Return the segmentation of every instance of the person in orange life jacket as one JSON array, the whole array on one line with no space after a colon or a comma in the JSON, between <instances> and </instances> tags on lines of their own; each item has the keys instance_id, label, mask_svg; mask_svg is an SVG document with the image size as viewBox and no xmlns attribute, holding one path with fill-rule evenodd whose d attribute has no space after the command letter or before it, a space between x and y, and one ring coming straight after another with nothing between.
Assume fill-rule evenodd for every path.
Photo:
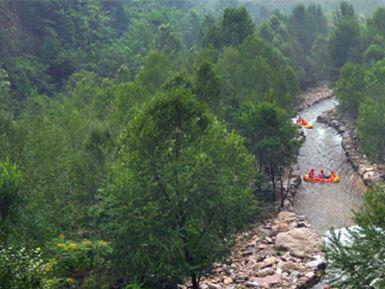
<instances>
[{"instance_id":1,"label":"person in orange life jacket","mask_svg":"<svg viewBox=\"0 0 385 289\"><path fill-rule=\"evenodd\" d=\"M304 119L300 116L298 116L298 118L297 123L302 124L304 121Z\"/></svg>"},{"instance_id":2,"label":"person in orange life jacket","mask_svg":"<svg viewBox=\"0 0 385 289\"><path fill-rule=\"evenodd\" d=\"M309 178L314 178L315 176L315 171L313 167L309 172L308 174Z\"/></svg>"}]
</instances>

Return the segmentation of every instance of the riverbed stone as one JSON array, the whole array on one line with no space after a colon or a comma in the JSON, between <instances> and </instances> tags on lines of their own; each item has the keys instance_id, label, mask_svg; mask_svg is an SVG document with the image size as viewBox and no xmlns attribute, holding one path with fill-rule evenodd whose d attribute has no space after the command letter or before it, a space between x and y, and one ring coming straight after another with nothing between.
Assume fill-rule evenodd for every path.
<instances>
[{"instance_id":1,"label":"riverbed stone","mask_svg":"<svg viewBox=\"0 0 385 289\"><path fill-rule=\"evenodd\" d=\"M311 261L305 264L306 268L311 269L321 269L325 267L325 261L321 260L315 260Z\"/></svg>"},{"instance_id":2,"label":"riverbed stone","mask_svg":"<svg viewBox=\"0 0 385 289\"><path fill-rule=\"evenodd\" d=\"M260 284L258 282L252 281L247 281L245 284L246 287L249 288L260 288Z\"/></svg>"},{"instance_id":3,"label":"riverbed stone","mask_svg":"<svg viewBox=\"0 0 385 289\"><path fill-rule=\"evenodd\" d=\"M284 222L283 223L279 223L277 230L280 232L285 232L289 231L289 227L288 223Z\"/></svg>"},{"instance_id":4,"label":"riverbed stone","mask_svg":"<svg viewBox=\"0 0 385 289\"><path fill-rule=\"evenodd\" d=\"M266 267L268 268L265 268L257 272L257 276L259 277L263 277L274 274L275 271L274 268L270 267Z\"/></svg>"},{"instance_id":5,"label":"riverbed stone","mask_svg":"<svg viewBox=\"0 0 385 289\"><path fill-rule=\"evenodd\" d=\"M321 237L314 231L308 228L296 228L286 232L279 233L276 237L276 246L279 248L288 249L293 255L297 255L302 256L302 252L306 254L317 252L321 250L323 245L323 241Z\"/></svg>"},{"instance_id":6,"label":"riverbed stone","mask_svg":"<svg viewBox=\"0 0 385 289\"><path fill-rule=\"evenodd\" d=\"M257 278L253 281L260 285L260 287L265 288L271 288L272 286L276 286L282 283L282 278L280 275L276 274L273 275L271 275L261 278Z\"/></svg>"},{"instance_id":7,"label":"riverbed stone","mask_svg":"<svg viewBox=\"0 0 385 289\"><path fill-rule=\"evenodd\" d=\"M367 183L367 185L377 181L379 181L381 180L381 176L378 172L370 171L368 172L366 172L363 176L363 180L366 185Z\"/></svg>"},{"instance_id":8,"label":"riverbed stone","mask_svg":"<svg viewBox=\"0 0 385 289\"><path fill-rule=\"evenodd\" d=\"M302 272L306 269L305 268L304 266L299 264L292 261L290 261L283 264L283 270L287 272L296 271Z\"/></svg>"},{"instance_id":9,"label":"riverbed stone","mask_svg":"<svg viewBox=\"0 0 385 289\"><path fill-rule=\"evenodd\" d=\"M296 218L296 214L292 212L288 211L282 211L278 214L277 218L284 221L291 221L295 219Z\"/></svg>"},{"instance_id":10,"label":"riverbed stone","mask_svg":"<svg viewBox=\"0 0 385 289\"><path fill-rule=\"evenodd\" d=\"M217 284L211 283L207 283L207 288L210 289L221 289L221 286Z\"/></svg>"}]
</instances>

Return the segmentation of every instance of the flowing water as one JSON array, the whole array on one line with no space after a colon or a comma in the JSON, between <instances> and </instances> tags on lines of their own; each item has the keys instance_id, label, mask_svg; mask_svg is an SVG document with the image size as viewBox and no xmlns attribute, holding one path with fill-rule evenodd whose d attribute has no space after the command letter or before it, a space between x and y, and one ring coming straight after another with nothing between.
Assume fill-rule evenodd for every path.
<instances>
[{"instance_id":1,"label":"flowing water","mask_svg":"<svg viewBox=\"0 0 385 289\"><path fill-rule=\"evenodd\" d=\"M323 124L316 122L317 116L335 107L337 103L335 99L328 99L303 110L300 114L304 119L314 125L314 129L310 130L305 130L306 140L300 151L298 161L302 174L306 173L313 167L317 173L320 169L333 170L340 176L340 183L309 183L303 182L299 189L294 206L295 211L299 214L306 216L312 226L322 234L332 227L338 228L352 225L352 210L358 209L362 202L362 195L366 188L359 176L348 162L341 144L342 139L335 129L329 127Z\"/></svg>"}]
</instances>

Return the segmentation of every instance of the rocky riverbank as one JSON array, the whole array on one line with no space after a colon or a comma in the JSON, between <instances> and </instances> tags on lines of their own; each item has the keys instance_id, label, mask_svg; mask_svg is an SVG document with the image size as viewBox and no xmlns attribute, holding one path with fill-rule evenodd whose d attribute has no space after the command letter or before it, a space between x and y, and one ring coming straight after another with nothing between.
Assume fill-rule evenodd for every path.
<instances>
[{"instance_id":1,"label":"rocky riverbank","mask_svg":"<svg viewBox=\"0 0 385 289\"><path fill-rule=\"evenodd\" d=\"M329 83L325 82L316 87L305 92L300 96L302 103L298 108L299 112L322 101L333 97L333 90L329 87Z\"/></svg>"},{"instance_id":2,"label":"rocky riverbank","mask_svg":"<svg viewBox=\"0 0 385 289\"><path fill-rule=\"evenodd\" d=\"M233 289L256 288L288 288L293 289L312 288L319 280L322 272L326 266L324 253L322 251L323 241L319 234L310 228L304 217L288 211L282 211L275 217L258 225L246 233L238 236L231 256L227 263L214 265L213 275L201 279L201 289Z\"/></svg>"},{"instance_id":3,"label":"rocky riverbank","mask_svg":"<svg viewBox=\"0 0 385 289\"><path fill-rule=\"evenodd\" d=\"M270 219L260 223L247 232L237 236L231 255L226 262L214 265L212 275L201 278L201 289L245 289L249 288L302 289L311 288L320 281L323 271L326 267L325 255L322 250L324 243L323 238L313 229L303 216L299 216L290 211L298 188L301 182L300 168L294 167L285 179L285 190L287 194L284 203L285 210L278 213ZM185 284L183 289L188 288Z\"/></svg>"},{"instance_id":4,"label":"rocky riverbank","mask_svg":"<svg viewBox=\"0 0 385 289\"><path fill-rule=\"evenodd\" d=\"M341 113L334 109L325 113L318 117L317 121L325 124L337 130L342 135L342 146L349 161L361 177L366 185L369 185L382 180L385 180L385 165L374 164L369 161L365 155L359 151L360 146L357 135L357 132L354 125L354 120L348 116Z\"/></svg>"}]
</instances>

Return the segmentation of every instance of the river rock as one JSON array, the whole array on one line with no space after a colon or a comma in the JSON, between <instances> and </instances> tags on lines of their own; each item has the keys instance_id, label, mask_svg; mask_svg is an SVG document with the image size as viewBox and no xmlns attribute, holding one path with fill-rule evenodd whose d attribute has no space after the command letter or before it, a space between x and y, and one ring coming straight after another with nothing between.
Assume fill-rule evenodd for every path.
<instances>
[{"instance_id":1,"label":"river rock","mask_svg":"<svg viewBox=\"0 0 385 289\"><path fill-rule=\"evenodd\" d=\"M309 258L310 256L303 251L299 250L294 251L290 252L294 255L292 256L302 259Z\"/></svg>"},{"instance_id":2,"label":"river rock","mask_svg":"<svg viewBox=\"0 0 385 289\"><path fill-rule=\"evenodd\" d=\"M306 254L310 254L315 252L319 252L323 246L323 241L321 237L314 231L310 229L306 228L296 228L286 232L279 233L276 237L276 246L279 248L288 249L293 255L297 255L302 256L302 252Z\"/></svg>"},{"instance_id":3,"label":"river rock","mask_svg":"<svg viewBox=\"0 0 385 289\"><path fill-rule=\"evenodd\" d=\"M325 265L324 261L318 260L313 260L315 261L311 261L305 264L306 268L311 269L322 269L319 267L325 267Z\"/></svg>"},{"instance_id":4,"label":"river rock","mask_svg":"<svg viewBox=\"0 0 385 289\"><path fill-rule=\"evenodd\" d=\"M271 267L267 267L269 268L265 268L259 271L258 270L257 276L259 277L263 277L274 274L275 270Z\"/></svg>"},{"instance_id":5,"label":"river rock","mask_svg":"<svg viewBox=\"0 0 385 289\"><path fill-rule=\"evenodd\" d=\"M278 260L274 257L269 257L271 258L266 258L262 264L263 264L263 268L262 266L261 269L264 268L273 266L276 262Z\"/></svg>"},{"instance_id":6,"label":"river rock","mask_svg":"<svg viewBox=\"0 0 385 289\"><path fill-rule=\"evenodd\" d=\"M287 232L289 230L289 226L288 223L284 222L283 223L279 223L278 227L278 231L281 232Z\"/></svg>"},{"instance_id":7,"label":"river rock","mask_svg":"<svg viewBox=\"0 0 385 289\"><path fill-rule=\"evenodd\" d=\"M259 284L260 287L264 288L268 288L279 285L282 282L281 275L275 274L274 275L270 275L262 278L257 278L253 281L258 284Z\"/></svg>"},{"instance_id":8,"label":"river rock","mask_svg":"<svg viewBox=\"0 0 385 289\"><path fill-rule=\"evenodd\" d=\"M224 277L222 282L224 283L222 284L228 285L232 283L233 283L233 279L229 277Z\"/></svg>"},{"instance_id":9,"label":"river rock","mask_svg":"<svg viewBox=\"0 0 385 289\"><path fill-rule=\"evenodd\" d=\"M305 268L304 266L297 263L295 263L291 261L287 262L283 265L283 270L287 272L296 271L302 272L306 269Z\"/></svg>"},{"instance_id":10,"label":"river rock","mask_svg":"<svg viewBox=\"0 0 385 289\"><path fill-rule=\"evenodd\" d=\"M296 219L296 214L292 212L286 211L282 211L278 214L277 218L283 221L291 221Z\"/></svg>"},{"instance_id":11,"label":"river rock","mask_svg":"<svg viewBox=\"0 0 385 289\"><path fill-rule=\"evenodd\" d=\"M260 288L260 284L258 282L252 281L247 281L245 284L246 287L249 288Z\"/></svg>"},{"instance_id":12,"label":"river rock","mask_svg":"<svg viewBox=\"0 0 385 289\"><path fill-rule=\"evenodd\" d=\"M357 170L360 176L364 176L367 172L372 172L376 170L376 166L374 165L359 165L358 170Z\"/></svg>"},{"instance_id":13,"label":"river rock","mask_svg":"<svg viewBox=\"0 0 385 289\"><path fill-rule=\"evenodd\" d=\"M245 257L250 256L254 254L254 249L249 249L245 251L241 254Z\"/></svg>"},{"instance_id":14,"label":"river rock","mask_svg":"<svg viewBox=\"0 0 385 289\"><path fill-rule=\"evenodd\" d=\"M298 223L296 222L291 222L289 225L289 230L291 230L298 227Z\"/></svg>"},{"instance_id":15,"label":"river rock","mask_svg":"<svg viewBox=\"0 0 385 289\"><path fill-rule=\"evenodd\" d=\"M374 182L379 181L381 180L381 176L378 172L370 171L371 172L367 172L363 175L363 179L364 183L368 185Z\"/></svg>"},{"instance_id":16,"label":"river rock","mask_svg":"<svg viewBox=\"0 0 385 289\"><path fill-rule=\"evenodd\" d=\"M207 283L207 288L210 289L221 289L221 286L213 283Z\"/></svg>"}]
</instances>

